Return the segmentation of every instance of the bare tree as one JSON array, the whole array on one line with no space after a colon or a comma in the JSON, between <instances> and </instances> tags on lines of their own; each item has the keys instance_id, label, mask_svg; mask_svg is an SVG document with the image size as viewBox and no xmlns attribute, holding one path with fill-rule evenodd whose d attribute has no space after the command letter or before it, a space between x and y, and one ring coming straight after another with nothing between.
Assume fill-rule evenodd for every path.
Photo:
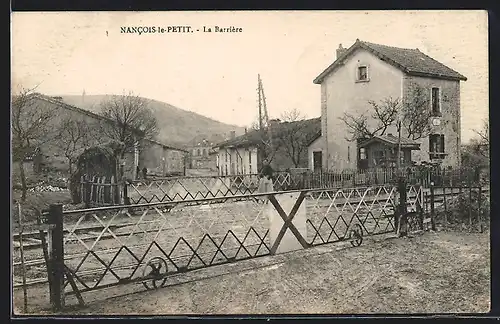
<instances>
[{"instance_id":1,"label":"bare tree","mask_svg":"<svg viewBox=\"0 0 500 324\"><path fill-rule=\"evenodd\" d=\"M24 161L36 149L53 138L54 134L51 122L56 115L57 110L51 105L41 104L37 101L34 91L37 88L27 89L22 88L20 91L12 96L11 108L12 112L11 128L12 136L12 151L13 159L19 162L19 167L22 190L21 200L25 201L27 192L27 182Z\"/></svg>"},{"instance_id":2,"label":"bare tree","mask_svg":"<svg viewBox=\"0 0 500 324\"><path fill-rule=\"evenodd\" d=\"M111 140L122 143L114 153L116 158L124 158L125 152L132 149L145 139L152 139L157 134L158 130L157 120L153 112L148 106L148 100L135 95L131 92L118 96L114 95L109 99L100 104L101 111L101 115L110 121L101 123L101 132Z\"/></svg>"},{"instance_id":3,"label":"bare tree","mask_svg":"<svg viewBox=\"0 0 500 324\"><path fill-rule=\"evenodd\" d=\"M472 130L476 134L476 138L472 139L469 145L475 153L480 154L482 157L489 158L490 141L489 132L489 120L485 119L480 130Z\"/></svg>"},{"instance_id":4,"label":"bare tree","mask_svg":"<svg viewBox=\"0 0 500 324\"><path fill-rule=\"evenodd\" d=\"M304 116L296 109L282 113L281 119L283 123L279 130L274 136L276 137L278 146L282 148L286 154L291 160L295 167L299 167L302 161L304 153L307 149L307 143L310 139L310 132L306 131L309 126Z\"/></svg>"},{"instance_id":5,"label":"bare tree","mask_svg":"<svg viewBox=\"0 0 500 324\"><path fill-rule=\"evenodd\" d=\"M416 85L410 90L410 94L406 96L402 106L402 117L400 121L400 125L407 135L408 138L415 140L428 136L431 130L431 127L429 122L431 115L431 111L429 107L429 100L425 88Z\"/></svg>"},{"instance_id":6,"label":"bare tree","mask_svg":"<svg viewBox=\"0 0 500 324\"><path fill-rule=\"evenodd\" d=\"M469 168L478 168L488 165L489 161L489 156L488 151L481 143L479 139L475 138L470 140L470 142L464 145L461 150L461 161L462 167Z\"/></svg>"},{"instance_id":7,"label":"bare tree","mask_svg":"<svg viewBox=\"0 0 500 324\"><path fill-rule=\"evenodd\" d=\"M379 103L372 101L367 101L371 107L369 115L365 114L355 115L346 113L340 118L347 127L348 136L345 138L349 141L354 141L359 139L368 138L378 135L384 135L387 130L392 126L396 127L398 133L404 131L406 137L415 140L419 139L426 136L430 133L430 126L429 121L430 115L429 102L425 93L425 89L417 85L415 85L403 101L399 98L394 99L390 97L384 99Z\"/></svg>"},{"instance_id":8,"label":"bare tree","mask_svg":"<svg viewBox=\"0 0 500 324\"><path fill-rule=\"evenodd\" d=\"M398 113L400 109L400 103L399 99L393 99L389 97L378 103L374 101L368 101L368 103L371 107L371 112L369 116L362 114L358 116L350 114L346 112L340 119L345 123L348 128L348 136L345 138L349 141L354 141L360 138L369 138L378 135L384 135L388 128L396 122L398 117ZM375 125L371 125L371 120L375 122Z\"/></svg>"},{"instance_id":9,"label":"bare tree","mask_svg":"<svg viewBox=\"0 0 500 324\"><path fill-rule=\"evenodd\" d=\"M73 166L82 150L90 146L92 141L92 135L94 131L91 126L82 120L77 120L70 117L65 117L59 125L58 133L55 140L55 145L62 150L63 154L68 159L69 173L73 174Z\"/></svg>"}]
</instances>

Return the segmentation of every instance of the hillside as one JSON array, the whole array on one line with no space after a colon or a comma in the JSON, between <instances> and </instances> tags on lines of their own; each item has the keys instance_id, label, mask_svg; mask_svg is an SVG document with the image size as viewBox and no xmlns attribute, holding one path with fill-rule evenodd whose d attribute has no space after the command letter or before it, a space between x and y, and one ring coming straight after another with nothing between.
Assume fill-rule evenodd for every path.
<instances>
[{"instance_id":1,"label":"hillside","mask_svg":"<svg viewBox=\"0 0 500 324\"><path fill-rule=\"evenodd\" d=\"M149 99L149 107L154 111L157 118L160 131L158 135L158 140L166 144L182 147L186 146L195 138L201 138L205 137L210 138L225 138L229 137L230 131L235 131L237 136L244 133L244 128L223 123L190 111L183 110L167 103ZM71 105L92 111L96 113L100 113L100 108L99 104L106 99L109 95L85 95L85 97L78 95L61 95L63 101Z\"/></svg>"}]
</instances>

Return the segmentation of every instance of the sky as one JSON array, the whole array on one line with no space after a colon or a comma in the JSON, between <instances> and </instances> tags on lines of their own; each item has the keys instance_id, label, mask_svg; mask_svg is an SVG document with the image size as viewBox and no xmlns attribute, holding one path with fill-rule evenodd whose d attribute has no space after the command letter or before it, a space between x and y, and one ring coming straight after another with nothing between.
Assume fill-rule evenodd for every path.
<instances>
[{"instance_id":1,"label":"sky","mask_svg":"<svg viewBox=\"0 0 500 324\"><path fill-rule=\"evenodd\" d=\"M488 118L488 58L487 13L483 11L267 11L249 12L16 12L11 15L12 44L11 77L13 88L38 86L36 91L50 95L116 94L132 91L136 95L158 100L230 124L249 126L257 117L257 74L262 78L268 111L271 118L279 118L284 112L296 109L309 118L320 116L320 86L313 84L313 79L335 60L337 46L349 47L358 39L370 42L405 48L416 48L467 77L467 81L461 83L461 110L463 143L475 135L472 129L480 129L483 120ZM136 26L164 28L181 25L193 27L193 33L146 33L140 34L121 33L121 27ZM203 26L235 27L243 29L237 33L203 33Z\"/></svg>"}]
</instances>

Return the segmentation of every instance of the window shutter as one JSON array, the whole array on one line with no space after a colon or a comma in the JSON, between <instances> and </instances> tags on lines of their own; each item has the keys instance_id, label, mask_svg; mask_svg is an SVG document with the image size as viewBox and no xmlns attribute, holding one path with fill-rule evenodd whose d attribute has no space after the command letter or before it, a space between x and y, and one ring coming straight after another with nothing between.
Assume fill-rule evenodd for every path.
<instances>
[{"instance_id":1,"label":"window shutter","mask_svg":"<svg viewBox=\"0 0 500 324\"><path fill-rule=\"evenodd\" d=\"M433 135L429 135L429 152L432 152L433 151L433 147L432 142L433 144L432 138L433 140Z\"/></svg>"},{"instance_id":2,"label":"window shutter","mask_svg":"<svg viewBox=\"0 0 500 324\"><path fill-rule=\"evenodd\" d=\"M441 147L441 153L444 153L445 151L445 146L444 135L442 134L440 135Z\"/></svg>"}]
</instances>

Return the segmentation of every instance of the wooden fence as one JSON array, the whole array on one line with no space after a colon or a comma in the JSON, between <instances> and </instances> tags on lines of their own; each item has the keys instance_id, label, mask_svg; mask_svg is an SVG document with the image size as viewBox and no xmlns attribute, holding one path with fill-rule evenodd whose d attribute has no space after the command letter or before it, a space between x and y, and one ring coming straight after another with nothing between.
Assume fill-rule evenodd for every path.
<instances>
[{"instance_id":1,"label":"wooden fence","mask_svg":"<svg viewBox=\"0 0 500 324\"><path fill-rule=\"evenodd\" d=\"M275 191L327 188L338 188L368 186L388 184L396 184L399 177L403 176L410 185L420 185L426 188L430 187L431 183L435 186L468 186L480 184L480 175L476 170L464 169L445 170L440 168L428 169L420 169L415 167L404 169L373 169L364 171L356 170L332 170L327 172L281 171L276 172L275 179ZM82 176L80 188L81 201L88 206L103 206L125 204L128 197L127 185L115 181L114 177ZM228 176L222 177L218 176L184 177L148 177L146 183L171 181L190 182L197 179L206 183L210 179L235 178L235 183L239 179L245 183L244 179L258 179L257 175L246 175ZM190 192L194 196L197 192Z\"/></svg>"},{"instance_id":2,"label":"wooden fence","mask_svg":"<svg viewBox=\"0 0 500 324\"><path fill-rule=\"evenodd\" d=\"M315 188L333 188L351 186L365 186L370 185L393 184L397 182L399 176L403 176L409 184L414 185L418 184L427 188L430 187L431 183L435 186L458 186L478 184L481 182L481 170L465 169L422 168L414 167L404 169L388 168L384 169L356 170L330 170L326 172L315 172L291 173L291 183L296 189Z\"/></svg>"},{"instance_id":3,"label":"wooden fence","mask_svg":"<svg viewBox=\"0 0 500 324\"><path fill-rule=\"evenodd\" d=\"M81 201L88 207L107 206L123 204L123 185L115 181L114 176L110 177L86 176L82 176L80 183L80 193Z\"/></svg>"}]
</instances>

